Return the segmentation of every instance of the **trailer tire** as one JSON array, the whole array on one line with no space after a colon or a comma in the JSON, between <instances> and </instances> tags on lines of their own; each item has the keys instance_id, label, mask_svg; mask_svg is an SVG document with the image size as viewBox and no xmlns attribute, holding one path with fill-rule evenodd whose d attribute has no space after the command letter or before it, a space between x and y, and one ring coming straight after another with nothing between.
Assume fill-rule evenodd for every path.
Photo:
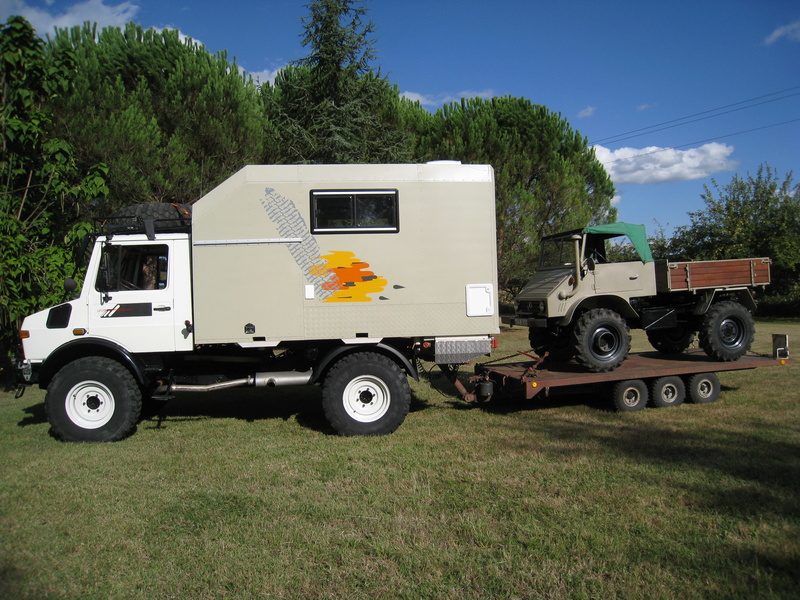
<instances>
[{"instance_id":1,"label":"trailer tire","mask_svg":"<svg viewBox=\"0 0 800 600\"><path fill-rule=\"evenodd\" d=\"M575 325L573 335L573 348L577 362L593 372L609 372L620 366L627 356L630 349L631 337L629 329L624 319L617 313L608 309L591 309L581 315Z\"/></svg>"},{"instance_id":2,"label":"trailer tire","mask_svg":"<svg viewBox=\"0 0 800 600\"><path fill-rule=\"evenodd\" d=\"M410 408L411 394L406 375L398 365L386 356L372 352L358 352L339 359L332 367L324 379L322 397L323 407L327 420L340 435L353 436L372 436L392 433L402 424Z\"/></svg>"},{"instance_id":3,"label":"trailer tire","mask_svg":"<svg viewBox=\"0 0 800 600\"><path fill-rule=\"evenodd\" d=\"M663 354L669 355L680 354L687 350L695 340L695 332L688 328L689 327L678 327L670 329L661 329L646 332L648 340L654 349Z\"/></svg>"},{"instance_id":4,"label":"trailer tire","mask_svg":"<svg viewBox=\"0 0 800 600\"><path fill-rule=\"evenodd\" d=\"M682 405L686 395L684 382L679 376L663 376L652 381L650 390L651 394L651 402L654 407L672 407Z\"/></svg>"},{"instance_id":5,"label":"trailer tire","mask_svg":"<svg viewBox=\"0 0 800 600\"><path fill-rule=\"evenodd\" d=\"M745 306L733 301L724 301L713 305L706 314L700 333L699 344L708 356L717 361L736 361L749 350L754 339L755 327L753 315Z\"/></svg>"},{"instance_id":6,"label":"trailer tire","mask_svg":"<svg viewBox=\"0 0 800 600\"><path fill-rule=\"evenodd\" d=\"M714 373L703 373L688 376L686 383L687 396L690 402L697 404L702 404L714 402L718 399L720 392L720 382L718 376Z\"/></svg>"},{"instance_id":7,"label":"trailer tire","mask_svg":"<svg viewBox=\"0 0 800 600\"><path fill-rule=\"evenodd\" d=\"M612 389L612 400L617 411L622 412L632 412L644 409L648 402L648 388L644 381L636 379L634 380L624 380L615 383Z\"/></svg>"},{"instance_id":8,"label":"trailer tire","mask_svg":"<svg viewBox=\"0 0 800 600\"><path fill-rule=\"evenodd\" d=\"M84 357L67 364L59 370L48 386L45 398L45 411L55 436L65 441L83 442L88 441L101 442L120 441L135 431L142 405L141 390L131 373L117 361L103 357Z\"/></svg>"}]
</instances>

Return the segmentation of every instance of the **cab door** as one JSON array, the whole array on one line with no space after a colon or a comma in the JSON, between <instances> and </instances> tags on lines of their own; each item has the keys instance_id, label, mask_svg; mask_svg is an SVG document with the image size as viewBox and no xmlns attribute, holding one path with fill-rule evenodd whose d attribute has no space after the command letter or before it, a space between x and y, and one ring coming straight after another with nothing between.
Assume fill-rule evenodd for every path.
<instances>
[{"instance_id":1,"label":"cab door","mask_svg":"<svg viewBox=\"0 0 800 600\"><path fill-rule=\"evenodd\" d=\"M173 248L175 240L132 241L104 243L95 281L85 283L93 286L89 295L88 317L89 335L110 340L134 352L170 352L176 350L175 295Z\"/></svg>"}]
</instances>

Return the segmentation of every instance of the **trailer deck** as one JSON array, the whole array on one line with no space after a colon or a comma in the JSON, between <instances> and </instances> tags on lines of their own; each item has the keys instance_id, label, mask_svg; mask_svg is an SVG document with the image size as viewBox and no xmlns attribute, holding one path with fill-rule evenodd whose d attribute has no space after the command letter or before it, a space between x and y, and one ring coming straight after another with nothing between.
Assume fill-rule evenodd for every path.
<instances>
[{"instance_id":1,"label":"trailer deck","mask_svg":"<svg viewBox=\"0 0 800 600\"><path fill-rule=\"evenodd\" d=\"M595 373L587 372L574 362L550 365L545 365L534 360L485 365L476 365L476 373L489 376L500 389L510 392L516 388L524 388L525 398L530 399L553 388L610 383L628 379L650 379L670 375L687 375L699 373L745 370L768 366L779 366L786 361L765 356L749 354L734 362L720 362L711 360L701 350L677 356L665 356L656 352L632 353L620 368L606 373Z\"/></svg>"},{"instance_id":2,"label":"trailer deck","mask_svg":"<svg viewBox=\"0 0 800 600\"><path fill-rule=\"evenodd\" d=\"M508 362L494 362L475 365L476 379L491 380L495 394L506 396L521 396L529 400L544 392L547 396L552 389L616 384L625 381L641 381L646 383L667 377L677 377L685 379L698 374L710 374L727 371L749 370L764 367L786 365L788 360L788 337L784 335L773 335L773 356L768 356L750 353L735 361L723 362L712 360L701 349L677 355L665 355L654 351L650 352L631 353L620 367L610 372L600 373L588 372L575 362L553 364L528 354L520 353L527 359Z\"/></svg>"}]
</instances>

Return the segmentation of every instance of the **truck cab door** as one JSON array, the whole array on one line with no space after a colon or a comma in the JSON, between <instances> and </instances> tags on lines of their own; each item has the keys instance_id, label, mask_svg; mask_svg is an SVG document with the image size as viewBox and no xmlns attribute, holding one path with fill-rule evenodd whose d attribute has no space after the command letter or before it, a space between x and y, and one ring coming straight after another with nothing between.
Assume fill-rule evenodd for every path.
<instances>
[{"instance_id":1,"label":"truck cab door","mask_svg":"<svg viewBox=\"0 0 800 600\"><path fill-rule=\"evenodd\" d=\"M90 335L110 340L134 352L170 352L176 350L176 332L181 326L176 320L175 291L177 287L175 281L174 240L136 241L117 241L103 243L95 281L84 284L90 286L88 302L88 330Z\"/></svg>"},{"instance_id":2,"label":"truck cab door","mask_svg":"<svg viewBox=\"0 0 800 600\"><path fill-rule=\"evenodd\" d=\"M638 261L616 263L596 263L591 271L594 282L593 286L596 294L601 295L611 294L626 297L634 297L655 295L655 280L654 263L644 263Z\"/></svg>"}]
</instances>

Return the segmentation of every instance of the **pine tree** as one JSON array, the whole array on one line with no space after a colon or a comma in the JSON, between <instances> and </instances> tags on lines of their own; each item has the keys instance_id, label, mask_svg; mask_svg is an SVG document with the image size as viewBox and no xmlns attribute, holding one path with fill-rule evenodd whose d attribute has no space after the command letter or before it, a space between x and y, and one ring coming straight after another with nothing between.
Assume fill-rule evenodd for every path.
<instances>
[{"instance_id":1,"label":"pine tree","mask_svg":"<svg viewBox=\"0 0 800 600\"><path fill-rule=\"evenodd\" d=\"M371 36L375 28L372 21L365 21L367 12L362 3L351 0L316 0L309 5L310 14L303 22L304 28L303 45L311 50L308 56L283 70L278 76L273 86L264 86L264 96L270 114L280 130L282 160L291 163L350 163L403 162L410 160L409 144L401 128L398 114L401 100L397 89L371 67L375 54Z\"/></svg>"}]
</instances>

